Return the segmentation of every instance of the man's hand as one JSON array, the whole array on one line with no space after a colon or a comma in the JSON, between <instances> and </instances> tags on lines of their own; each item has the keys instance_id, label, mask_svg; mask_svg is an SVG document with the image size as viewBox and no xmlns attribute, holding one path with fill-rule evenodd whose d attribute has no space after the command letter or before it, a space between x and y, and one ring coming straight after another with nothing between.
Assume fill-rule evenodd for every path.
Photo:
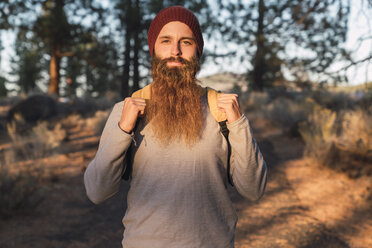
<instances>
[{"instance_id":1,"label":"man's hand","mask_svg":"<svg viewBox=\"0 0 372 248\"><path fill-rule=\"evenodd\" d=\"M144 113L146 105L145 99L141 98L128 97L124 99L124 104L120 121L119 120L119 125L121 129L128 133L132 132L135 126L138 116L140 116L144 115Z\"/></svg>"},{"instance_id":2,"label":"man's hand","mask_svg":"<svg viewBox=\"0 0 372 248\"><path fill-rule=\"evenodd\" d=\"M219 110L226 113L226 115L228 123L231 123L239 119L242 115L240 108L240 107L237 94L221 94L218 96L217 103Z\"/></svg>"}]
</instances>

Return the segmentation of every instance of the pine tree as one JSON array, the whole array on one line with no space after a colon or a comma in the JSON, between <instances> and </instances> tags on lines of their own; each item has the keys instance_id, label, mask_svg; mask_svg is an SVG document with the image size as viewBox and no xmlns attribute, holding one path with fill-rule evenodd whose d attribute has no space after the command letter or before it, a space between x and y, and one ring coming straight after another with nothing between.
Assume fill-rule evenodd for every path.
<instances>
[{"instance_id":1,"label":"pine tree","mask_svg":"<svg viewBox=\"0 0 372 248\"><path fill-rule=\"evenodd\" d=\"M328 79L327 72L333 62L340 58L345 52L343 45L346 39L348 15L350 7L348 1L338 0L286 0L282 1L264 0L253 0L248 2L240 0L236 1L218 1L219 8L218 23L221 35L226 42L230 41L238 43L237 56L241 56L242 61L248 61L252 67L247 74L253 90L262 90L273 85L277 82L284 80L284 69L292 77L301 82L310 81L312 76L317 75L319 80Z\"/></svg>"}]
</instances>

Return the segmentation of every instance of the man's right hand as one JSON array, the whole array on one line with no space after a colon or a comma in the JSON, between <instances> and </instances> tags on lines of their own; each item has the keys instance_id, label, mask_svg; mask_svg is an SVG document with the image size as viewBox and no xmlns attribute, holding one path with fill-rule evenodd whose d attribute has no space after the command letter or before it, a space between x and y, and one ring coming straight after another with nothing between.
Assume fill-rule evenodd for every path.
<instances>
[{"instance_id":1,"label":"man's right hand","mask_svg":"<svg viewBox=\"0 0 372 248\"><path fill-rule=\"evenodd\" d=\"M124 104L120 121L119 120L119 125L121 129L128 133L131 133L135 126L138 117L144 115L146 104L145 99L142 98L128 97L124 99Z\"/></svg>"}]
</instances>

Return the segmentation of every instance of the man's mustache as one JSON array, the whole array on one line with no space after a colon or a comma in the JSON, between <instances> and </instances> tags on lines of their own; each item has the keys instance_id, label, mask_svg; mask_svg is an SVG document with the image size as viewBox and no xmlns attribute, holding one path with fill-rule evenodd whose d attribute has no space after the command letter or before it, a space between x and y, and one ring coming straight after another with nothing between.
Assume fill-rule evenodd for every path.
<instances>
[{"instance_id":1,"label":"man's mustache","mask_svg":"<svg viewBox=\"0 0 372 248\"><path fill-rule=\"evenodd\" d=\"M179 62L183 64L188 64L188 62L190 62L185 59L181 57L171 57L163 59L162 58L162 63L164 64L168 62Z\"/></svg>"}]
</instances>

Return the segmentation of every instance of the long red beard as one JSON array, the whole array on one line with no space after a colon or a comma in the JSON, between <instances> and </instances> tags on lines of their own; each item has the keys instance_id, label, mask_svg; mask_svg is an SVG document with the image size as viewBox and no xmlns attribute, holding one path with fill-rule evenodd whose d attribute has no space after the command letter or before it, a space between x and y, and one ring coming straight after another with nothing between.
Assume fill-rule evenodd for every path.
<instances>
[{"instance_id":1,"label":"long red beard","mask_svg":"<svg viewBox=\"0 0 372 248\"><path fill-rule=\"evenodd\" d=\"M165 64L169 61L174 61L174 59L160 59L154 56L151 62L153 79L151 97L151 102L147 108L146 118L152 129L154 134L162 144L168 144L174 141L184 140L190 146L200 139L203 125L201 99L197 83L196 74L200 68L199 61L195 58L188 61L181 58L177 60L183 63L183 67L174 67L170 68Z\"/></svg>"}]
</instances>

